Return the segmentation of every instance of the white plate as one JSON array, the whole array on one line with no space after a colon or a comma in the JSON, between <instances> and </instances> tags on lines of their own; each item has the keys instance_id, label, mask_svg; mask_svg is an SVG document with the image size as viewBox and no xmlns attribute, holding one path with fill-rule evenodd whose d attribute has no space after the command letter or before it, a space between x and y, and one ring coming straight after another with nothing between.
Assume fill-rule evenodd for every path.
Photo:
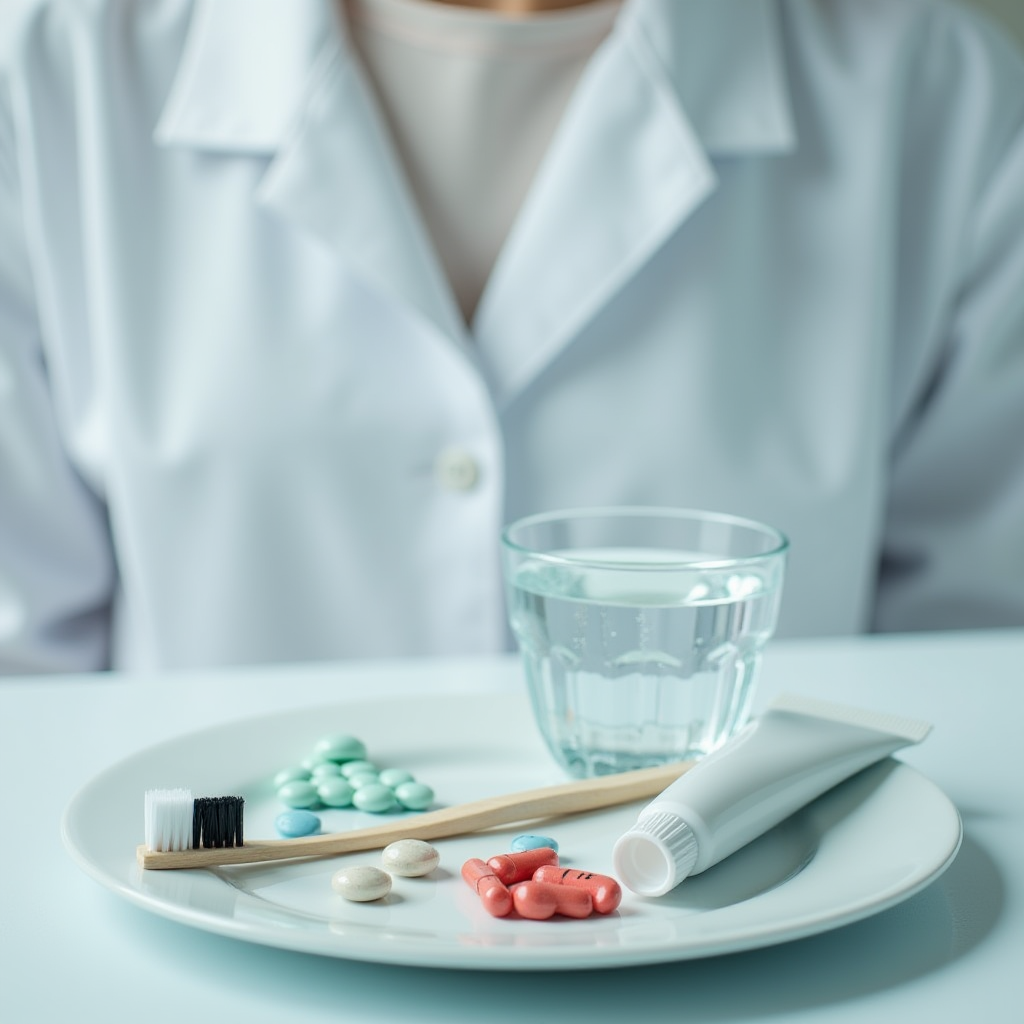
<instances>
[{"instance_id":1,"label":"white plate","mask_svg":"<svg viewBox=\"0 0 1024 1024\"><path fill-rule=\"evenodd\" d=\"M829 930L893 906L931 883L954 859L963 834L957 809L933 783L897 760L883 762L841 785L732 857L657 900L626 893L618 911L605 917L535 921L490 918L459 874L468 857L486 858L505 851L515 834L532 830L558 839L563 864L611 874L611 847L642 805L436 842L442 863L428 878L395 878L391 895L379 903L350 903L333 892L329 879L342 863L380 863L376 852L326 860L202 870L141 871L134 854L142 836L145 789L188 786L198 795L244 795L246 837L272 838L278 806L269 781L278 769L302 759L322 735L343 731L362 737L378 764L405 767L436 790L438 804L449 804L562 780L537 738L528 710L518 697L504 702L493 696L425 699L342 705L243 720L166 742L120 762L84 786L68 805L63 822L64 843L80 866L96 880L139 906L188 925L252 942L356 960L445 968L519 970L602 968L689 959L765 946ZM381 816L338 810L322 813L325 832L378 823Z\"/></svg>"}]
</instances>

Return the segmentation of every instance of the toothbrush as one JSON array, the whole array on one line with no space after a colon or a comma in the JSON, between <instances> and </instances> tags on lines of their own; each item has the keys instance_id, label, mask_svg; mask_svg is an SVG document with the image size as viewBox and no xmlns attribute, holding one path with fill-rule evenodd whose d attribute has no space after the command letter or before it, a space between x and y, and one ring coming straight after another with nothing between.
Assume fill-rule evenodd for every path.
<instances>
[{"instance_id":1,"label":"toothbrush","mask_svg":"<svg viewBox=\"0 0 1024 1024\"><path fill-rule=\"evenodd\" d=\"M241 797L199 798L190 813L191 795L182 790L149 791L146 795L146 841L137 848L137 861L143 869L179 869L321 857L377 849L402 838L432 839L462 835L492 827L548 817L569 815L610 807L655 796L692 766L693 761L681 761L658 766L580 780L488 798L417 815L385 824L346 832L289 839L242 842Z\"/></svg>"}]
</instances>

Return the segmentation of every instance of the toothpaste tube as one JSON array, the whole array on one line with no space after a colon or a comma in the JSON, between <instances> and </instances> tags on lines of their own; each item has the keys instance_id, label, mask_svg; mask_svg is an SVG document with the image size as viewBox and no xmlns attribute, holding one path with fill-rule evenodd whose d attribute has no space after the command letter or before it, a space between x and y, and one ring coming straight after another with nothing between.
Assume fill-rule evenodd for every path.
<instances>
[{"instance_id":1,"label":"toothpaste tube","mask_svg":"<svg viewBox=\"0 0 1024 1024\"><path fill-rule=\"evenodd\" d=\"M932 727L926 723L786 694L722 746L701 760L643 809L635 825L618 839L613 850L613 863L621 883L639 895L656 897L667 893L688 876L705 870L756 838L834 786L899 749L924 740Z\"/></svg>"}]
</instances>

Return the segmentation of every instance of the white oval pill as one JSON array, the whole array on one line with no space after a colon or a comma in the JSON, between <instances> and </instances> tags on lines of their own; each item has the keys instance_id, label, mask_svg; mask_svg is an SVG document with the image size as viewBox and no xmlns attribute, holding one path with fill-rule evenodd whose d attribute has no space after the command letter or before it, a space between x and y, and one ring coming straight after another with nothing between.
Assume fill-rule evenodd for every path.
<instances>
[{"instance_id":1,"label":"white oval pill","mask_svg":"<svg viewBox=\"0 0 1024 1024\"><path fill-rule=\"evenodd\" d=\"M406 877L418 877L428 874L437 867L440 857L436 849L424 841L413 839L405 839L393 842L382 850L382 860L384 867L394 874Z\"/></svg>"},{"instance_id":2,"label":"white oval pill","mask_svg":"<svg viewBox=\"0 0 1024 1024\"><path fill-rule=\"evenodd\" d=\"M392 885L391 875L375 866L362 865L343 868L337 871L332 877L331 883L334 891L350 901L365 902L380 899L390 892Z\"/></svg>"}]
</instances>

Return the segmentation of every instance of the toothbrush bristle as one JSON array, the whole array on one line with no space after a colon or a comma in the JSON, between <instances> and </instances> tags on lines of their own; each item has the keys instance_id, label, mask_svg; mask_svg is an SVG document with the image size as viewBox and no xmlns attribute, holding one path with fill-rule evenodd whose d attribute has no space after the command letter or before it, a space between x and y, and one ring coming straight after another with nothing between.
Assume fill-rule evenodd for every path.
<instances>
[{"instance_id":1,"label":"toothbrush bristle","mask_svg":"<svg viewBox=\"0 0 1024 1024\"><path fill-rule=\"evenodd\" d=\"M177 851L191 848L193 835L194 799L191 791L183 788L150 790L145 793L145 844L150 851Z\"/></svg>"},{"instance_id":2,"label":"toothbrush bristle","mask_svg":"<svg viewBox=\"0 0 1024 1024\"><path fill-rule=\"evenodd\" d=\"M197 798L194 803L191 840L191 845L195 848L239 847L243 845L243 811L244 799L239 796L223 796L214 798Z\"/></svg>"},{"instance_id":3,"label":"toothbrush bristle","mask_svg":"<svg viewBox=\"0 0 1024 1024\"><path fill-rule=\"evenodd\" d=\"M179 789L148 790L145 794L145 845L150 851L159 852L179 851L189 849L243 846L243 798L238 796L208 797L195 798L189 789Z\"/></svg>"}]
</instances>

